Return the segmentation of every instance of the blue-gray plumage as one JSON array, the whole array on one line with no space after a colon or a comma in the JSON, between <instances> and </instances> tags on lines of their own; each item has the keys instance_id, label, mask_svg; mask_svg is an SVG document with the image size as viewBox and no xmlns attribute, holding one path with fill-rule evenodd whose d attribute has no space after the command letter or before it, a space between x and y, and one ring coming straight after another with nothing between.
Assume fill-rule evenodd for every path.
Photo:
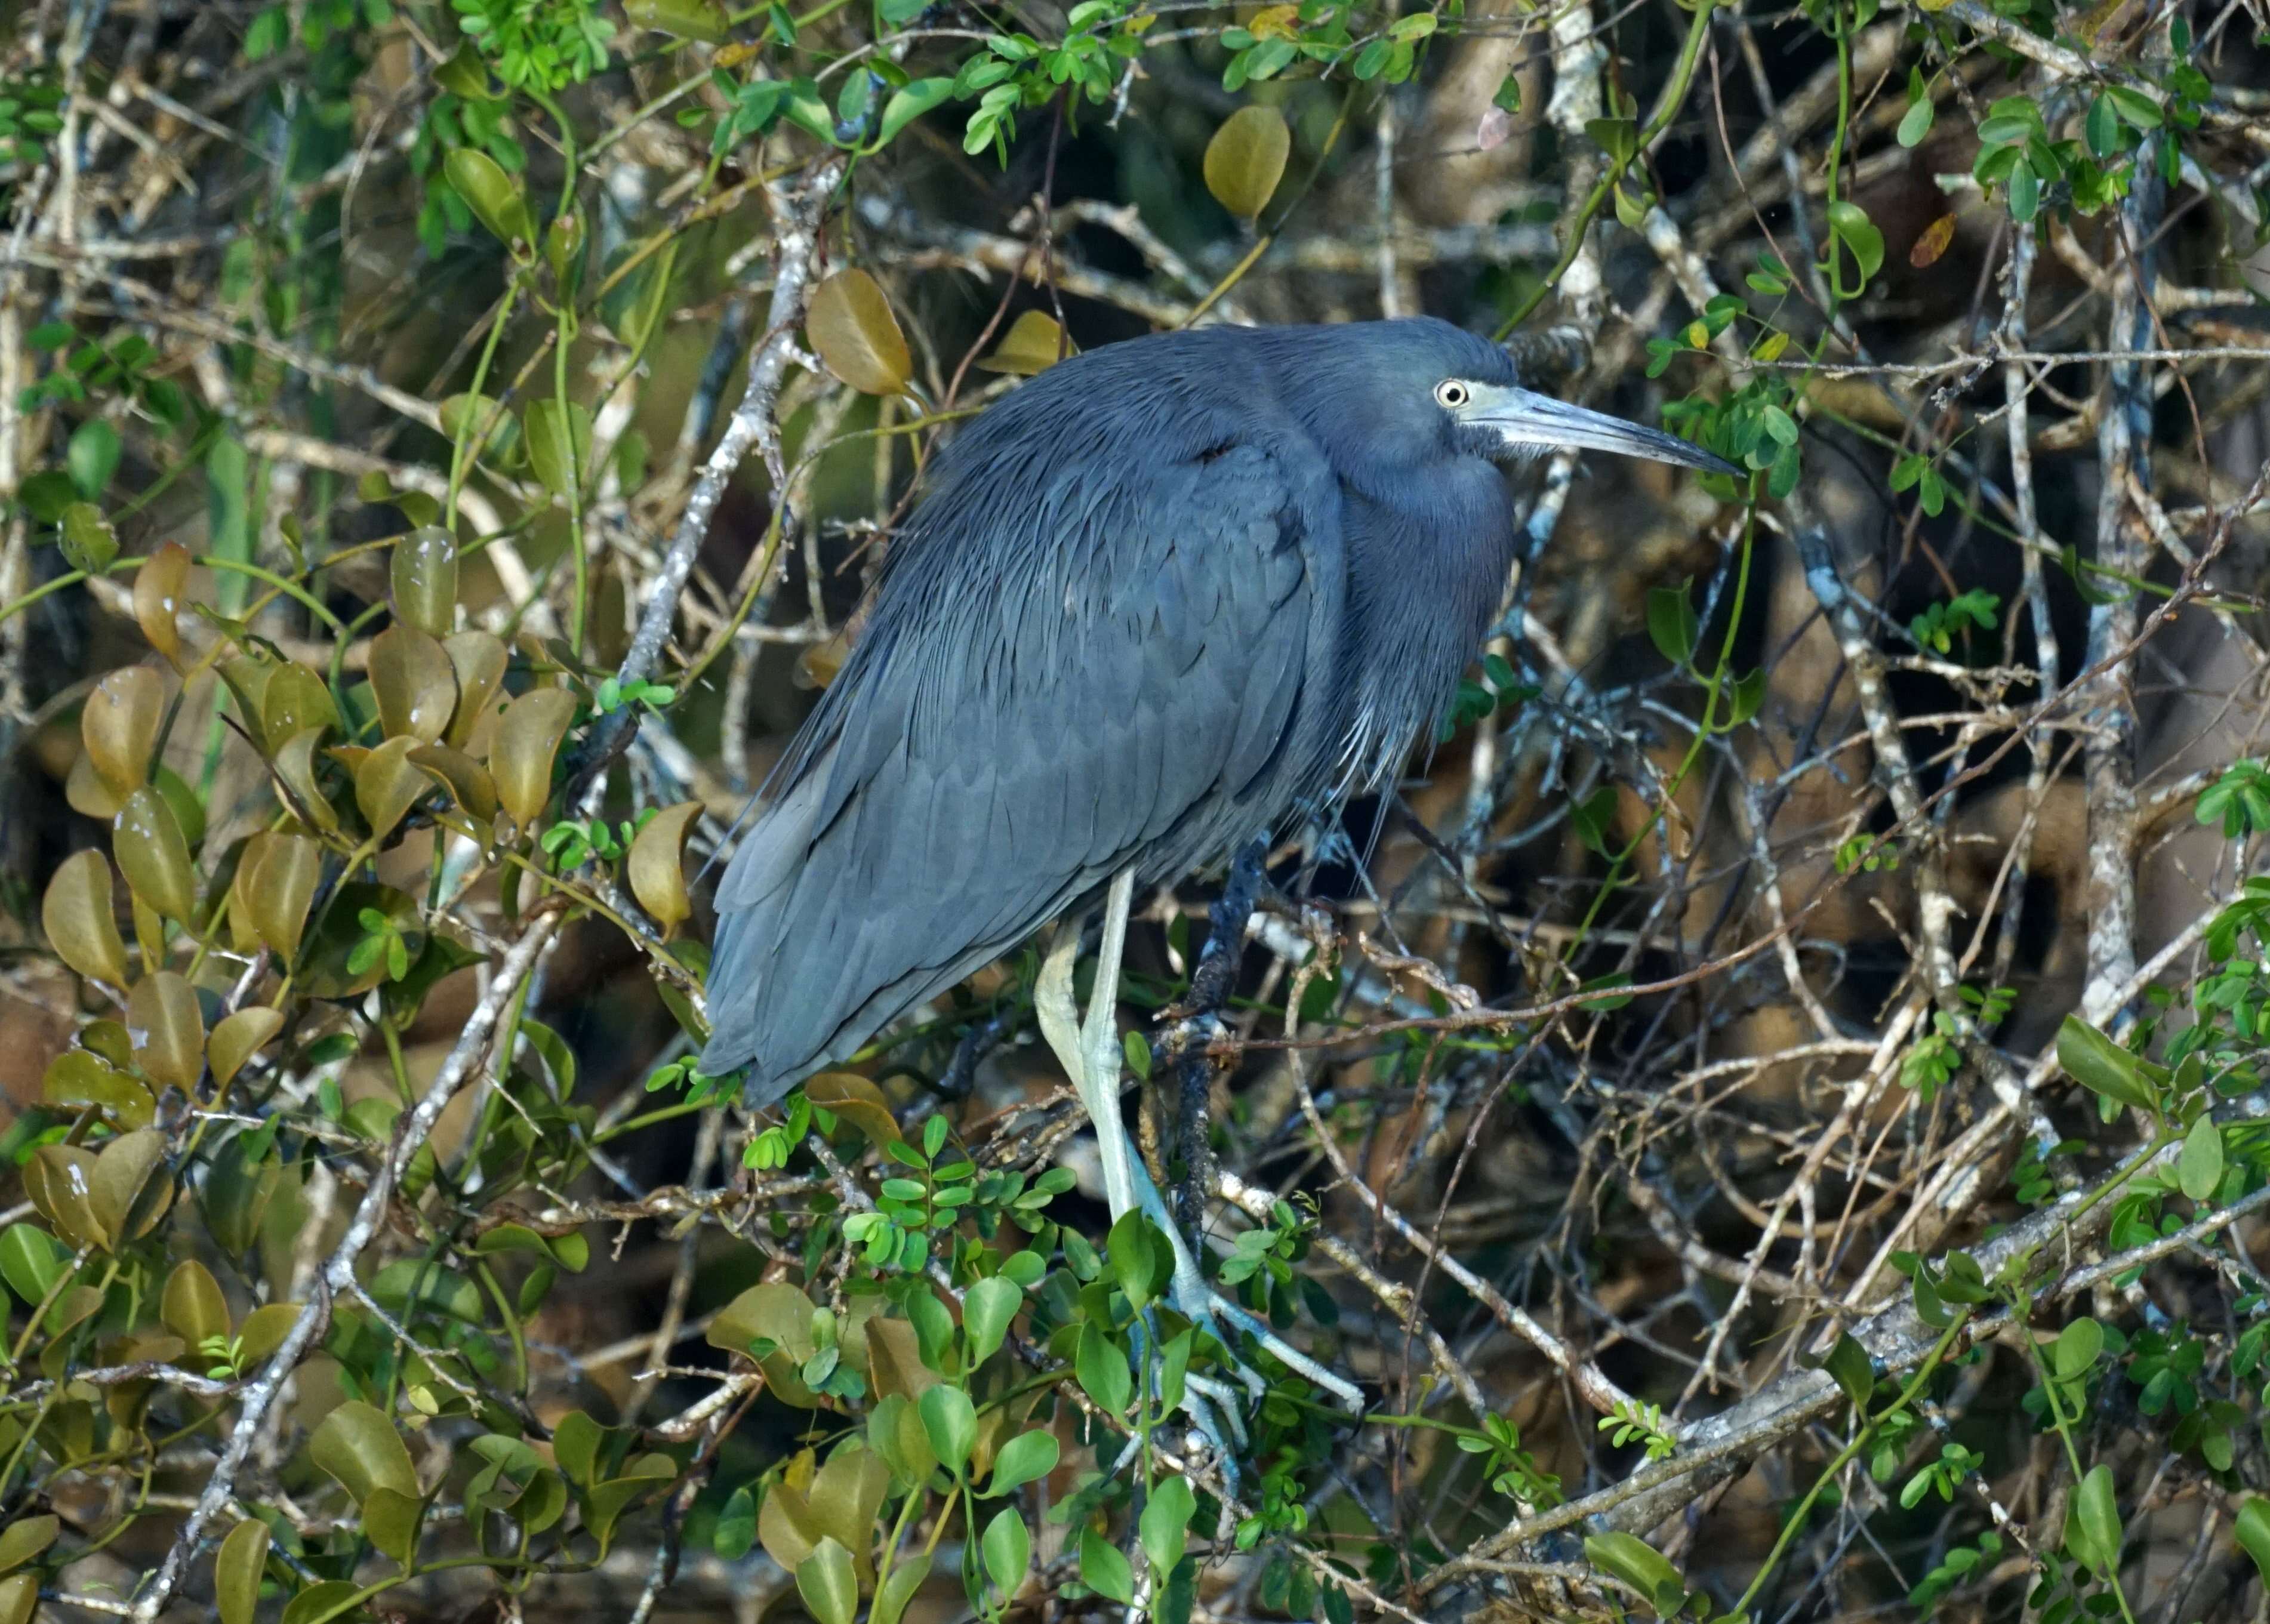
<instances>
[{"instance_id":1,"label":"blue-gray plumage","mask_svg":"<svg viewBox=\"0 0 2270 1624\"><path fill-rule=\"evenodd\" d=\"M893 545L860 640L769 782L768 799L721 882L704 1072L750 1066L744 1100L762 1107L1131 870L1139 885L1163 881L1217 859L1296 813L1317 812L1389 775L1443 710L1486 632L1515 552L1516 510L1499 463L1565 446L1621 451L1728 473L1732 466L1687 442L1520 390L1506 352L1443 322L1415 320L1322 327L1208 329L1131 340L1067 360L1021 386L963 430L933 462L923 499Z\"/></svg>"}]
</instances>

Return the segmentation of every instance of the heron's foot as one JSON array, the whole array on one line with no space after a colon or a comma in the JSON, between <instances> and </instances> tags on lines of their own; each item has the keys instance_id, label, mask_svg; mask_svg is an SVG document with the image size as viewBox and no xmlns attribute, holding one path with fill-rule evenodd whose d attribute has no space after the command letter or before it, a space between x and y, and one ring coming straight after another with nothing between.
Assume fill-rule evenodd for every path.
<instances>
[{"instance_id":1,"label":"heron's foot","mask_svg":"<svg viewBox=\"0 0 2270 1624\"><path fill-rule=\"evenodd\" d=\"M1154 1224L1166 1233L1174 1255L1175 1267L1167 1300L1183 1316L1207 1331L1222 1346L1233 1376L1256 1403L1266 1391L1268 1380L1241 1356L1235 1333L1244 1332L1266 1353L1329 1394L1333 1401L1352 1416L1361 1414L1365 1405L1359 1387L1281 1338L1265 1322L1216 1289L1204 1277L1177 1227L1169 1221L1157 1190L1139 1161L1132 1168L1138 1199Z\"/></svg>"}]
</instances>

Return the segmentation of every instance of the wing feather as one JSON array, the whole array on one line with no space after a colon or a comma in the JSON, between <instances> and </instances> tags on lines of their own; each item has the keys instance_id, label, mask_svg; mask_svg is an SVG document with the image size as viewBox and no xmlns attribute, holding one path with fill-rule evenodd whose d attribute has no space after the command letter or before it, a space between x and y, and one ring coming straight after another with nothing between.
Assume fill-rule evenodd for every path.
<instances>
[{"instance_id":1,"label":"wing feather","mask_svg":"<svg viewBox=\"0 0 2270 1624\"><path fill-rule=\"evenodd\" d=\"M894 1017L952 985L1132 864L1147 880L1222 855L1284 812L1294 778L1329 766L1320 703L1303 690L1310 671L1329 671L1342 582L1336 493L1319 456L1296 443L1241 443L1221 452L1218 435L1207 456L1131 463L1124 455L1039 458L1054 471L1027 512L965 501L942 515L924 511L882 583L864 637L832 686L722 882L706 1072L750 1064L749 1102L767 1103L814 1070L843 1060Z\"/></svg>"}]
</instances>

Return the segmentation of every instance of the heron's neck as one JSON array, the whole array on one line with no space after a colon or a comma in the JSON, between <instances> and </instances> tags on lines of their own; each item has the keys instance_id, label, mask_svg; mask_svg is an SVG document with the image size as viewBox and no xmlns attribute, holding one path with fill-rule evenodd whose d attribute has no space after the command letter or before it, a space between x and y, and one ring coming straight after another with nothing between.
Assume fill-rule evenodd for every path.
<instances>
[{"instance_id":1,"label":"heron's neck","mask_svg":"<svg viewBox=\"0 0 2270 1624\"><path fill-rule=\"evenodd\" d=\"M1428 737L1454 695L1458 677L1475 657L1502 592L1517 545L1513 506L1501 474L1487 464L1460 458L1377 495L1344 488L1344 519L1348 572L1342 763L1360 782L1373 782L1398 767L1414 742Z\"/></svg>"}]
</instances>

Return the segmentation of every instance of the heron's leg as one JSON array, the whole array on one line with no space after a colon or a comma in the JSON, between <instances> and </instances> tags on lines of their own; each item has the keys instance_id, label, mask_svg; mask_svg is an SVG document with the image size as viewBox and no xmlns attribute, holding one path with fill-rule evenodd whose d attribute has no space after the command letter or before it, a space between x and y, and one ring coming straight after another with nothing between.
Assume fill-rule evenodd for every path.
<instances>
[{"instance_id":1,"label":"heron's leg","mask_svg":"<svg viewBox=\"0 0 2270 1624\"><path fill-rule=\"evenodd\" d=\"M1147 1172L1131 1153L1118 1101L1124 1053L1116 1025L1116 992L1133 884L1131 871L1115 879L1107 894L1102 949L1089 1010L1084 1022L1077 1009L1072 975L1080 934L1076 928L1063 929L1044 959L1035 988L1035 1013L1045 1038L1063 1065L1096 1132L1108 1208L1114 1222L1139 1207L1168 1235L1174 1253L1176 1307L1193 1301L1200 1307L1191 1317L1213 1330L1205 1283L1168 1217ZM1206 1378L1185 1375L1183 1409L1219 1453L1226 1479L1235 1491L1236 1458L1246 1440L1241 1413L1228 1390ZM1147 1317L1136 1327L1139 1363L1148 1363L1144 1346L1152 1332ZM1263 1385L1255 1376L1250 1383L1257 1396Z\"/></svg>"}]
</instances>

